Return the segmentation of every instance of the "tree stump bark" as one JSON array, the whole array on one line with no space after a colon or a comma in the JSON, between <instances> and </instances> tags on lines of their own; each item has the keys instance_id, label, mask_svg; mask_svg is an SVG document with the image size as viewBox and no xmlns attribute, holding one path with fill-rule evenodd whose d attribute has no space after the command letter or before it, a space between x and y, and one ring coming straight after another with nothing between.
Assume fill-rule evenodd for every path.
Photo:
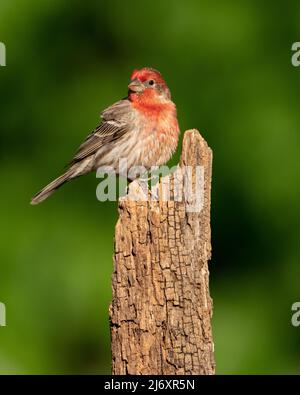
<instances>
[{"instance_id":1,"label":"tree stump bark","mask_svg":"<svg viewBox=\"0 0 300 395\"><path fill-rule=\"evenodd\" d=\"M214 374L215 370L211 324L212 310L212 300L209 293L209 280L208 261L211 256L210 231L210 200L212 152L197 130L189 130L184 134L181 159L175 173L162 178L156 189L159 200L132 200L139 194L138 187L131 187L129 195L119 200L119 218L116 225L115 240L114 270L112 278L113 299L110 308L111 345L112 349L112 373L117 375L130 374L139 375L143 374L164 375ZM163 199L166 185L170 186L171 192L168 200ZM198 186L197 196L191 194L191 184L193 189ZM177 197L184 191L182 201Z\"/></svg>"}]
</instances>

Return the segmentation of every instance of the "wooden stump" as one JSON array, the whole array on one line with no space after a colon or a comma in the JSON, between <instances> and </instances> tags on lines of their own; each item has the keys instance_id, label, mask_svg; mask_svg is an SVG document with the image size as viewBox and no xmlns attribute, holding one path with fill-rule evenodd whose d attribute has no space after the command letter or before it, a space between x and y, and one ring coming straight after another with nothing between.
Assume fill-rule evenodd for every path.
<instances>
[{"instance_id":1,"label":"wooden stump","mask_svg":"<svg viewBox=\"0 0 300 395\"><path fill-rule=\"evenodd\" d=\"M113 299L110 308L111 341L112 345L112 374L151 374L155 375L180 374L214 374L215 369L211 323L212 311L212 302L209 292L209 280L208 261L211 255L210 232L210 199L212 152L197 130L185 131L181 159L175 174L162 177L156 191L160 200L132 200L140 193L138 184L132 183L129 195L119 200L119 218L116 226L114 268L112 279ZM171 191L168 200L164 199L166 187L170 185ZM194 191L198 187L197 196L191 194L191 185ZM184 194L182 201L178 197L183 190Z\"/></svg>"}]
</instances>

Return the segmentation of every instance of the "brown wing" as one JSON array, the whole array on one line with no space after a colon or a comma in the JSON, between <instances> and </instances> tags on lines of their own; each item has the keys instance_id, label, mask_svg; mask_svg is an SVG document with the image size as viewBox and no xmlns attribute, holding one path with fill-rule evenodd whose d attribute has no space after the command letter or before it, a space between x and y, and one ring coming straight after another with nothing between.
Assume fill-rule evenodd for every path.
<instances>
[{"instance_id":1,"label":"brown wing","mask_svg":"<svg viewBox=\"0 0 300 395\"><path fill-rule=\"evenodd\" d=\"M101 115L102 121L100 125L91 133L87 137L83 143L80 146L70 164L71 165L79 161L96 152L102 146L120 138L122 136L129 130L133 114L131 104L128 99L124 99L117 102L103 111Z\"/></svg>"}]
</instances>

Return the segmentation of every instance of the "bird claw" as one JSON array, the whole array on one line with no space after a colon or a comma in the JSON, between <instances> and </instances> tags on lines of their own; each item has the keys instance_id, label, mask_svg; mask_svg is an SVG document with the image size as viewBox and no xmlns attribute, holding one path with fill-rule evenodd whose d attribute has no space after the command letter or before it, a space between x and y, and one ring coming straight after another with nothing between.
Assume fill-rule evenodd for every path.
<instances>
[{"instance_id":1,"label":"bird claw","mask_svg":"<svg viewBox=\"0 0 300 395\"><path fill-rule=\"evenodd\" d=\"M127 185L126 190L124 198L129 198L127 199L138 201L136 200L145 201L151 200L153 201L157 201L158 199L158 191L157 184L155 185L151 185L151 188L149 188L148 183L148 181L153 179L153 177L150 177L146 179L138 178Z\"/></svg>"}]
</instances>

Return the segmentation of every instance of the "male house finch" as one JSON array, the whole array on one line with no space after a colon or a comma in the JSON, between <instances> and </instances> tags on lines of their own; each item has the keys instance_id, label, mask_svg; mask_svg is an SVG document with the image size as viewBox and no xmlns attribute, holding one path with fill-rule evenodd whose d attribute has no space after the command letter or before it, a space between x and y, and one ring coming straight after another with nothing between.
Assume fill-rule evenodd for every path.
<instances>
[{"instance_id":1,"label":"male house finch","mask_svg":"<svg viewBox=\"0 0 300 395\"><path fill-rule=\"evenodd\" d=\"M102 122L86 139L80 146L71 162L68 170L62 175L50 183L32 198L31 204L37 204L43 201L65 182L94 170L101 166L110 166L118 173L118 163L121 158L127 158L127 167L142 166L148 170L153 166L159 166L165 164L170 158L176 149L179 135L179 129L175 104L171 100L170 91L160 73L152 68L143 68L132 72L131 81L128 87L128 96L104 110L101 115Z\"/></svg>"}]
</instances>

